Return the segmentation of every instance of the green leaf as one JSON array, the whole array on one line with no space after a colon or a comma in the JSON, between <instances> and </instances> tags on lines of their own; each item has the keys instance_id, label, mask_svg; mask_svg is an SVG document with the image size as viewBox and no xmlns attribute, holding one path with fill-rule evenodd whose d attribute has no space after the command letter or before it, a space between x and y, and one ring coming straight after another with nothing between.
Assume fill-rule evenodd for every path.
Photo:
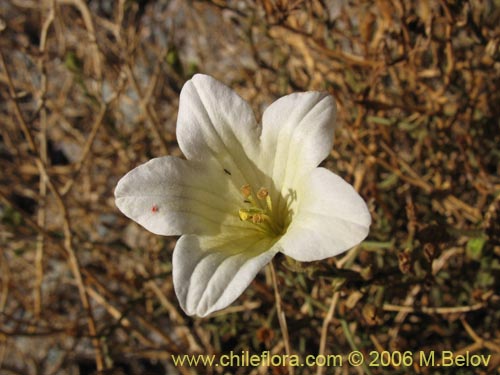
<instances>
[{"instance_id":1,"label":"green leaf","mask_svg":"<svg viewBox=\"0 0 500 375\"><path fill-rule=\"evenodd\" d=\"M466 249L466 253L469 258L473 260L479 260L481 257L483 248L486 241L485 237L482 236L480 237L471 238L467 243Z\"/></svg>"}]
</instances>

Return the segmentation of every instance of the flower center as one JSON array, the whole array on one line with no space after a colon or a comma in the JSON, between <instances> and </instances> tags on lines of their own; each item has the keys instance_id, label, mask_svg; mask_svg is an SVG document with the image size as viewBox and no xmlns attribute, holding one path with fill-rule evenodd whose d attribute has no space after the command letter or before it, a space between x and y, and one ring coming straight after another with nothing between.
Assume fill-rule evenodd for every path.
<instances>
[{"instance_id":1,"label":"flower center","mask_svg":"<svg viewBox=\"0 0 500 375\"><path fill-rule=\"evenodd\" d=\"M249 184L247 184L242 186L240 190L244 198L245 207L239 209L238 213L240 220L248 222L256 226L273 237L282 235L285 230L282 220L279 220L279 216L276 211L273 211L273 206L271 197L267 188L261 187L256 194L254 194Z\"/></svg>"}]
</instances>

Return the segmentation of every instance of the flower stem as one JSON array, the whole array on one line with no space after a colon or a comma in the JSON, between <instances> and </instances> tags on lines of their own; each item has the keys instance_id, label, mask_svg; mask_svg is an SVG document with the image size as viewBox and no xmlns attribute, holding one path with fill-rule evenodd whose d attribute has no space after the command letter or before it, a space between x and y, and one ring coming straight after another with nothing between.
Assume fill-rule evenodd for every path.
<instances>
[{"instance_id":1,"label":"flower stem","mask_svg":"<svg viewBox=\"0 0 500 375\"><path fill-rule=\"evenodd\" d=\"M340 319L341 326L344 333L345 338L346 338L350 346L352 351L359 351L359 349L356 344L352 333L346 320L342 319ZM372 373L366 362L362 362L361 366L365 374L370 375L372 375Z\"/></svg>"},{"instance_id":2,"label":"flower stem","mask_svg":"<svg viewBox=\"0 0 500 375\"><path fill-rule=\"evenodd\" d=\"M273 259L269 264L271 272L273 286L275 294L275 303L277 311L277 314L284 343L286 355L290 358L291 352L289 337L285 313L283 311L281 298L279 292L277 280L276 273L273 262L275 261ZM290 375L294 375L294 367L287 364L288 369Z\"/></svg>"}]
</instances>

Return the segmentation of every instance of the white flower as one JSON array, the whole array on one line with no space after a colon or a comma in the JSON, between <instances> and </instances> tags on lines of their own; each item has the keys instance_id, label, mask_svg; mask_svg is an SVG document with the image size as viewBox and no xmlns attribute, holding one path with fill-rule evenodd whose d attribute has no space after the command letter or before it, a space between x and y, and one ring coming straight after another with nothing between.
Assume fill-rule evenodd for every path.
<instances>
[{"instance_id":1,"label":"white flower","mask_svg":"<svg viewBox=\"0 0 500 375\"><path fill-rule=\"evenodd\" d=\"M177 141L187 160L167 156L154 159L132 170L120 180L115 190L116 204L123 213L153 233L161 235L181 235L173 254L173 281L176 294L184 311L189 315L205 316L230 305L248 286L259 271L279 252L300 261L315 261L336 255L357 244L367 236L371 220L366 204L350 185L337 175L317 165L329 155L332 146L336 104L330 96L316 92L297 93L285 96L268 107L263 114L262 125L258 124L249 105L229 88L209 76L196 75L182 88L177 125Z\"/></svg>"}]
</instances>

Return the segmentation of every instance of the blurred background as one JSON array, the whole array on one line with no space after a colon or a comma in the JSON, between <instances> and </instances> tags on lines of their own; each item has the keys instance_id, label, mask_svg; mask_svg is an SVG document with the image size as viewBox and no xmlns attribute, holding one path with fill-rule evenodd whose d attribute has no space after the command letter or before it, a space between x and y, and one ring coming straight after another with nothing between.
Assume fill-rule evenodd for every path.
<instances>
[{"instance_id":1,"label":"blurred background","mask_svg":"<svg viewBox=\"0 0 500 375\"><path fill-rule=\"evenodd\" d=\"M373 222L368 239L347 254L321 262L292 266L278 256L276 262L283 308L287 318L292 354L347 354L351 351L440 351L492 355L488 367L439 368L439 374L497 373L500 362L500 146L500 2L496 0L441 0L416 2L407 0L258 0L164 1L132 0L0 0L0 374L287 374L286 367L173 367L170 354L226 354L232 351L284 353L285 345L278 321L269 270L264 270L238 300L226 310L201 320L184 316L172 288L171 255L176 239L152 235L121 214L114 205L113 190L119 178L136 165L163 154L182 156L176 143L175 128L180 88L196 71L209 74L225 83L250 102L258 117L274 99L295 91L324 90L335 96L339 110L334 148L324 165L354 185L370 206ZM409 367L390 365L385 367L295 368L295 374L437 373L435 369L414 364Z\"/></svg>"}]
</instances>

